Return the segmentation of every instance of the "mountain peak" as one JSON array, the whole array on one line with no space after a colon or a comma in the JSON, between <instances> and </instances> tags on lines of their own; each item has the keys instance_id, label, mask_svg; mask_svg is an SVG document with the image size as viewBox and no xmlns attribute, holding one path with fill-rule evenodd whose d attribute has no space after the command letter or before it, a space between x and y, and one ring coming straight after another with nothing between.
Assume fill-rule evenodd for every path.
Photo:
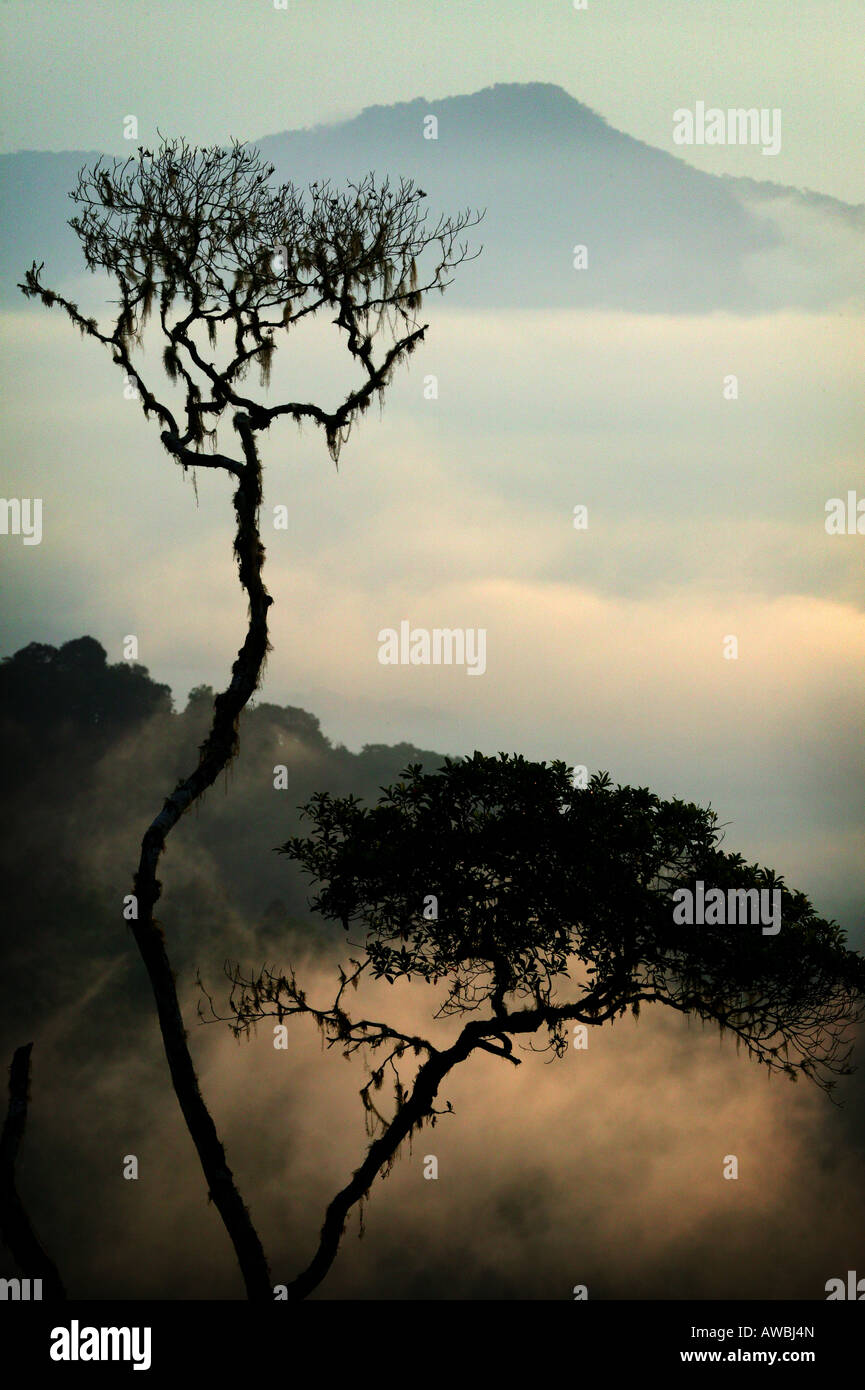
<instances>
[{"instance_id":1,"label":"mountain peak","mask_svg":"<svg viewBox=\"0 0 865 1390\"><path fill-rule=\"evenodd\" d=\"M494 114L498 127L519 121L520 126L542 124L546 127L565 121L588 120L607 129L611 129L603 117L556 84L538 81L522 83L497 83L474 92L432 99L423 96L389 105L366 106L357 116L338 122L342 126L377 124L385 119L392 122L403 116L417 117L420 112L434 114L440 119L450 117L470 122L474 119L487 120Z\"/></svg>"}]
</instances>

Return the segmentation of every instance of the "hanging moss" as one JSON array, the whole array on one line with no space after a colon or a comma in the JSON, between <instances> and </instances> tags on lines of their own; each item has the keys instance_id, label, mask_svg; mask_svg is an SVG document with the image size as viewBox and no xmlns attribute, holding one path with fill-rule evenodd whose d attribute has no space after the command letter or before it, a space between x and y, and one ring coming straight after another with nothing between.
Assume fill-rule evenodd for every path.
<instances>
[{"instance_id":1,"label":"hanging moss","mask_svg":"<svg viewBox=\"0 0 865 1390\"><path fill-rule=\"evenodd\" d=\"M172 382L176 382L178 376L180 363L178 355L173 344L169 344L163 351L163 364L167 375Z\"/></svg>"},{"instance_id":2,"label":"hanging moss","mask_svg":"<svg viewBox=\"0 0 865 1390\"><path fill-rule=\"evenodd\" d=\"M271 339L265 341L259 350L258 355L260 370L260 384L265 388L269 386L271 374L273 353L274 353L274 341Z\"/></svg>"}]
</instances>

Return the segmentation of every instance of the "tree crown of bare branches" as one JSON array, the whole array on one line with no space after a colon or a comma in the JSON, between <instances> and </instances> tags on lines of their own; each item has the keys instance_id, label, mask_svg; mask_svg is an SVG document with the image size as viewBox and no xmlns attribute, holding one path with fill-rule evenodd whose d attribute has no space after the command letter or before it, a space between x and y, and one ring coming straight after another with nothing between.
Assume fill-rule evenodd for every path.
<instances>
[{"instance_id":1,"label":"tree crown of bare branches","mask_svg":"<svg viewBox=\"0 0 865 1390\"><path fill-rule=\"evenodd\" d=\"M367 409L374 394L383 392L398 361L413 350L426 331L417 318L426 292L446 289L452 269L475 256L461 235L482 216L467 210L429 226L424 192L407 179L378 181L372 173L337 190L328 181L312 182L304 193L289 182L277 187L270 182L275 167L264 163L257 148L234 142L231 147L190 147L184 140L163 140L155 153L143 148L126 160L99 161L82 172L71 194L78 211L69 222L80 238L88 268L109 271L121 289L115 325L105 334L70 301L41 285L42 265L32 264L20 289L50 305L60 303L82 330L106 344L137 386L146 415L154 411L163 425L163 443L182 463L201 462L200 447L206 438L214 450L218 420L227 407L242 411L254 430L266 429L276 417L310 418L323 428L334 461L356 415ZM295 401L269 406L240 389L250 367L257 364L266 387L279 334L324 308L336 311L335 323L346 333L346 348L364 372L361 384L332 412L313 402ZM143 383L131 357L155 304L166 343L162 360L169 378L184 387L185 423ZM233 355L219 368L211 357L220 327L233 335ZM374 346L386 328L392 342L378 354Z\"/></svg>"}]
</instances>

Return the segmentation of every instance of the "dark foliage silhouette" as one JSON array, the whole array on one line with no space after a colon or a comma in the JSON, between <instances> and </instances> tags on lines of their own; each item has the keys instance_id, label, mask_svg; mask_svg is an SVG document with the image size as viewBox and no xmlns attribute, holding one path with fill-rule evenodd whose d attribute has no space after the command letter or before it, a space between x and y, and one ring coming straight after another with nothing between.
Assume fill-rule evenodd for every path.
<instances>
[{"instance_id":1,"label":"dark foliage silhouette","mask_svg":"<svg viewBox=\"0 0 865 1390\"><path fill-rule=\"evenodd\" d=\"M0 713L4 722L0 740L8 741L8 756L4 756L4 775L19 788L32 768L52 753L68 757L73 747L79 760L86 763L102 756L118 739L152 717L171 713L172 703L170 687L152 682L144 666L127 662L107 666L105 650L93 637L81 637L64 643L59 649L48 644L33 642L0 662Z\"/></svg>"},{"instance_id":2,"label":"dark foliage silhouette","mask_svg":"<svg viewBox=\"0 0 865 1390\"><path fill-rule=\"evenodd\" d=\"M846 948L838 924L819 918L805 894L789 890L781 877L721 848L722 832L712 811L680 801L663 801L646 789L612 785L607 774L596 774L581 790L564 762L532 763L518 755L476 755L427 774L413 764L373 807L322 792L304 808L313 830L281 847L321 887L311 906L325 918L363 935L329 1007L313 1007L291 969L248 976L231 964L230 1025L239 1037L265 1017L312 1016L329 1045L367 1056L371 1076L360 1092L373 1141L362 1164L329 1205L315 1257L289 1288L291 1297L304 1297L319 1285L335 1259L347 1214L392 1163L403 1140L442 1113L434 1107L439 1088L452 1069L481 1049L517 1066L513 1040L546 1032L546 1048L561 1057L569 1047L568 1025L599 1026L649 1002L716 1024L770 1072L807 1077L828 1092L850 1069L850 1027L863 1016L865 959ZM436 1019L467 1018L455 1040L444 1046L349 1012L347 991L365 976L393 981L414 976L438 989ZM765 935L755 925L677 925L672 894L699 881L727 890L779 891L783 923L777 935ZM388 1073L393 1081L394 1106L385 1114L377 1096ZM421 1059L408 1085L400 1073L413 1057Z\"/></svg>"}]
</instances>

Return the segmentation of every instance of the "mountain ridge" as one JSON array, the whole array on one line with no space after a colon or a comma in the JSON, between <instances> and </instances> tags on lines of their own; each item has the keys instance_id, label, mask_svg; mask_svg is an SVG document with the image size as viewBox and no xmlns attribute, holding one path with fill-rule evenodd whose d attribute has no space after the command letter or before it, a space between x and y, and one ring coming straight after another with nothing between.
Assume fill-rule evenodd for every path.
<instances>
[{"instance_id":1,"label":"mountain ridge","mask_svg":"<svg viewBox=\"0 0 865 1390\"><path fill-rule=\"evenodd\" d=\"M556 83L497 83L472 93L368 106L355 116L302 129L278 132L250 141L275 168L277 177L303 187L315 177L341 183L374 169L379 176L412 178L429 193L430 208L485 207L484 255L448 291L452 306L617 308L640 312L761 312L790 307L817 309L865 298L860 237L865 229L865 207L749 176L718 175L694 168L673 151L651 146L619 130ZM68 226L68 193L79 167L95 152L21 152L0 156L0 176L9 226L0 251L0 296L21 303L15 284L33 259L45 261L49 284L83 271L76 240ZM576 246L587 247L587 269L575 269ZM424 121L431 115L438 124L425 139ZM821 219L815 254L814 217Z\"/></svg>"}]
</instances>

